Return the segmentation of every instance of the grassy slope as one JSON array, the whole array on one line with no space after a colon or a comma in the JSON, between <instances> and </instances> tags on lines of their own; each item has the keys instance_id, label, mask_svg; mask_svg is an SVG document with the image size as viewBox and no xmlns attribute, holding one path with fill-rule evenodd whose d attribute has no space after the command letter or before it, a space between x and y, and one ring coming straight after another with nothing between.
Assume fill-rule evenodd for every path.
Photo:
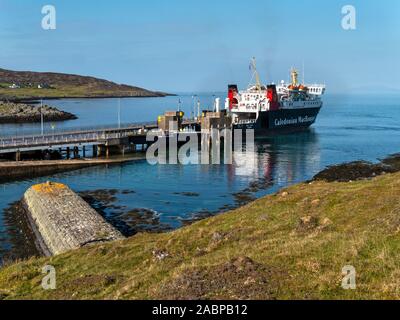
<instances>
[{"instance_id":1,"label":"grassy slope","mask_svg":"<svg viewBox=\"0 0 400 320\"><path fill-rule=\"evenodd\" d=\"M119 84L99 78L70 74L41 72L15 71L0 69L0 99L6 100L33 99L43 98L84 97L135 96L148 97L153 96L164 96L164 93L150 91L142 88L127 85ZM25 85L32 83L33 87L25 87L17 89L10 89L9 85L13 83ZM45 83L50 85L54 89L37 89L37 85Z\"/></svg>"},{"instance_id":2,"label":"grassy slope","mask_svg":"<svg viewBox=\"0 0 400 320\"><path fill-rule=\"evenodd\" d=\"M286 189L288 195L281 193L263 198L239 209L197 223L167 234L141 234L121 242L93 246L50 258L33 259L6 267L0 271L0 295L4 298L113 298L205 298L308 299L315 298L319 299L400 298L400 204L398 196L400 192L400 174L388 174L371 180L346 183L315 182L311 184L302 184ZM49 263L57 268L57 290L45 291L39 286L42 278L41 267ZM349 263L357 269L357 290L346 291L341 288L341 268ZM169 257L159 261L155 257L153 251L168 251ZM313 217L310 223L301 223L302 219L308 216Z\"/></svg>"},{"instance_id":3,"label":"grassy slope","mask_svg":"<svg viewBox=\"0 0 400 320\"><path fill-rule=\"evenodd\" d=\"M162 95L160 94L144 90L131 89L133 90L116 88L110 89L104 89L88 86L76 86L61 85L63 86L58 86L54 89L46 89L24 88L16 89L0 88L0 98L13 100L16 99L28 99L51 98L82 98L89 97L87 98L96 97L128 97L132 96L147 97Z\"/></svg>"}]
</instances>

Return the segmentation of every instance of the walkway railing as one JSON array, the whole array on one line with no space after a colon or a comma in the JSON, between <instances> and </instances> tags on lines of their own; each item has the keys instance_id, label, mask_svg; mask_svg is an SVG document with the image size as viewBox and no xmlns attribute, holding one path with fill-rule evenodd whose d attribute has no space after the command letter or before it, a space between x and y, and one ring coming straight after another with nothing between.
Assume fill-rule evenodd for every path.
<instances>
[{"instance_id":1,"label":"walkway railing","mask_svg":"<svg viewBox=\"0 0 400 320\"><path fill-rule=\"evenodd\" d=\"M122 126L120 128L111 126L107 127L89 128L83 128L79 130L60 132L60 131L45 134L41 135L19 136L4 137L0 138L0 149L23 148L40 146L56 145L78 143L88 143L109 140L107 139L121 138L138 134L140 129L144 127L151 129L155 127L154 123L139 124Z\"/></svg>"},{"instance_id":2,"label":"walkway railing","mask_svg":"<svg viewBox=\"0 0 400 320\"><path fill-rule=\"evenodd\" d=\"M119 125L117 124L102 125L98 126L78 127L70 127L58 128L53 130L46 127L44 133L45 136L64 133L86 132L103 131L123 129L128 129L133 127L150 126L156 126L156 122L141 122L139 123L127 123ZM40 129L37 128L33 129L16 129L16 134L5 134L4 132L0 132L0 139L9 138L27 137L36 136L41 136Z\"/></svg>"},{"instance_id":3,"label":"walkway railing","mask_svg":"<svg viewBox=\"0 0 400 320\"><path fill-rule=\"evenodd\" d=\"M67 144L78 143L84 143L103 142L109 139L120 138L145 133L140 130L144 128L150 130L157 128L157 124L154 122L143 122L130 124L101 126L87 128L67 128L55 131L56 130L42 134L7 136L0 137L0 151L5 152L6 149L26 148L40 146L47 146ZM189 125L194 124L190 121L184 121L184 124Z\"/></svg>"}]
</instances>

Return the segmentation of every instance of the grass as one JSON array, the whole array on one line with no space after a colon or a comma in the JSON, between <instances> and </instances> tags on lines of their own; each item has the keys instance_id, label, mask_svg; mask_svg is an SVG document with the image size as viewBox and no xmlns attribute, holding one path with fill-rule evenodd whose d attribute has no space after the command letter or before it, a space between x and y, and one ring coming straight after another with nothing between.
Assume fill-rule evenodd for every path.
<instances>
[{"instance_id":1,"label":"grass","mask_svg":"<svg viewBox=\"0 0 400 320\"><path fill-rule=\"evenodd\" d=\"M173 232L161 234L149 234L143 233L122 241L88 247L49 258L35 258L7 266L0 270L0 297L7 299L183 299L191 298L262 299L400 299L400 200L400 173L382 175L374 179L344 183L317 182L300 184L286 189L277 194L265 197L236 210L207 219ZM45 290L41 288L42 267L47 264L54 265L57 273L57 290ZM341 270L346 265L355 266L357 273L357 290L344 290L341 286L342 277Z\"/></svg>"},{"instance_id":2,"label":"grass","mask_svg":"<svg viewBox=\"0 0 400 320\"><path fill-rule=\"evenodd\" d=\"M13 107L9 104L4 103L4 104L0 102L0 114L8 114L6 113L10 112Z\"/></svg>"},{"instance_id":3,"label":"grass","mask_svg":"<svg viewBox=\"0 0 400 320\"><path fill-rule=\"evenodd\" d=\"M152 93L142 90L134 90L110 88L111 89L100 89L89 85L73 86L64 85L66 86L59 87L52 89L24 88L15 89L5 88L0 85L0 98L13 100L16 99L29 99L52 98L78 98L93 97L116 96L124 96L149 95Z\"/></svg>"}]
</instances>

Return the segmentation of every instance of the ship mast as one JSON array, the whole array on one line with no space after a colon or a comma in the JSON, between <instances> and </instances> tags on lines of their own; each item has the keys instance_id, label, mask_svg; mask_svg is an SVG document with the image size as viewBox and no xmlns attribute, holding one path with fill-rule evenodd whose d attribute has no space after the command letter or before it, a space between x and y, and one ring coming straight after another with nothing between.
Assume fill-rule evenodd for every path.
<instances>
[{"instance_id":1,"label":"ship mast","mask_svg":"<svg viewBox=\"0 0 400 320\"><path fill-rule=\"evenodd\" d=\"M298 71L294 68L292 68L291 71L291 82L293 87L297 87L298 85Z\"/></svg>"},{"instance_id":2,"label":"ship mast","mask_svg":"<svg viewBox=\"0 0 400 320\"><path fill-rule=\"evenodd\" d=\"M261 83L260 79L256 66L256 60L254 56L251 61L251 63L250 67L253 71L253 77L254 77L256 82L256 86L257 90L261 91Z\"/></svg>"}]
</instances>

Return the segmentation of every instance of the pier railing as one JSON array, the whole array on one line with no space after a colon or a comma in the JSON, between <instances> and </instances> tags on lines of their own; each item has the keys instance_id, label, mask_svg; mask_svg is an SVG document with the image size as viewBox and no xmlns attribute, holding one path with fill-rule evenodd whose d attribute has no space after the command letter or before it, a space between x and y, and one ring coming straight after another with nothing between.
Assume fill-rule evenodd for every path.
<instances>
[{"instance_id":1,"label":"pier railing","mask_svg":"<svg viewBox=\"0 0 400 320\"><path fill-rule=\"evenodd\" d=\"M156 122L140 122L136 123L126 123L118 125L119 124L111 124L95 126L89 126L63 127L55 129L47 128L49 127L44 128L43 135L47 136L61 134L81 132L93 132L97 131L120 130L129 129L135 127L151 127L156 126ZM9 132L4 132L5 130L0 131L0 139L18 138L25 137L42 136L40 128L27 128L29 129L22 128L14 129Z\"/></svg>"},{"instance_id":2,"label":"pier railing","mask_svg":"<svg viewBox=\"0 0 400 320\"><path fill-rule=\"evenodd\" d=\"M108 140L122 138L135 135L144 135L149 130L153 130L157 128L157 124L154 122L145 122L141 123L126 124L79 128L66 128L59 130L54 130L37 134L8 136L0 136L0 153L8 152L7 150L23 148L33 148L39 146L57 146L65 144L71 144L75 143L80 144L101 144ZM186 121L185 124L190 125L191 121Z\"/></svg>"},{"instance_id":3,"label":"pier railing","mask_svg":"<svg viewBox=\"0 0 400 320\"><path fill-rule=\"evenodd\" d=\"M67 128L64 130L59 130L52 132L47 132L43 134L29 135L23 135L0 137L0 150L3 149L31 147L47 145L56 145L76 143L94 143L116 138L121 138L134 135L141 133L142 128L148 129L152 129L156 127L155 123L142 123L123 125L116 127L111 125L87 128Z\"/></svg>"}]
</instances>

